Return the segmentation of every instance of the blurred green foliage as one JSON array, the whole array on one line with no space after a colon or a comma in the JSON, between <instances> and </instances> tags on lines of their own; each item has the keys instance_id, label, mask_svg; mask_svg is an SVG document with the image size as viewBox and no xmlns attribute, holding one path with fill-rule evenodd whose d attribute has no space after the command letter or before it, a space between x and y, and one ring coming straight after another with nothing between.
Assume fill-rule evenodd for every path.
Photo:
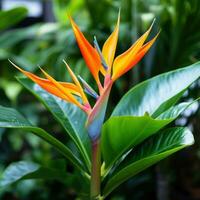
<instances>
[{"instance_id":1,"label":"blurred green foliage","mask_svg":"<svg viewBox=\"0 0 200 200\"><path fill-rule=\"evenodd\" d=\"M18 74L9 63L7 59L13 60L20 66L27 70L38 73L38 65L43 67L58 80L65 80L70 79L61 60L66 59L76 74L79 74L89 82L93 82L77 47L67 15L71 14L90 42L94 41L92 36L96 35L101 46L115 26L119 8L121 8L121 19L119 40L117 50L117 55L127 49L147 28L156 17L155 33L161 28L160 36L153 48L138 66L130 73L119 80L113 89L110 101L110 109L117 103L123 93L134 84L151 76L195 62L200 59L200 0L101 0L97 1L89 0L53 0L53 9L56 20L55 24L43 22L26 27L17 27L16 23L23 19L27 13L26 8L19 8L0 12L0 104L15 107L19 110L32 122L52 132L67 144L74 148L66 136L62 134L62 129L51 117L50 113L30 94L13 78ZM124 184L117 190L112 200L139 199L162 199L159 194L160 190L160 176L166 186L163 188L169 192L168 200L199 199L200 181L199 171L200 165L200 138L198 134L200 130L198 104L188 113L184 113L181 119L176 124L186 125L193 129L197 142L193 147L178 154L143 174L138 176ZM20 134L21 130L8 130L0 129L0 172L11 162L22 160L31 161L48 165L54 159L58 158L57 154L45 143L38 138L30 134ZM82 188L77 180L78 174L74 172L74 177L70 177L64 185L55 180L43 181L25 181L15 185L0 189L0 199L32 199L53 200L76 199L76 191ZM196 82L184 96L184 102L199 96L200 82ZM67 165L69 172L74 171L73 166Z\"/></svg>"},{"instance_id":2,"label":"blurred green foliage","mask_svg":"<svg viewBox=\"0 0 200 200\"><path fill-rule=\"evenodd\" d=\"M27 13L27 9L23 7L17 7L19 8L15 8L7 11L0 11L0 30L3 30L12 26L13 25L14 25L19 22L24 18L26 17Z\"/></svg>"}]
</instances>

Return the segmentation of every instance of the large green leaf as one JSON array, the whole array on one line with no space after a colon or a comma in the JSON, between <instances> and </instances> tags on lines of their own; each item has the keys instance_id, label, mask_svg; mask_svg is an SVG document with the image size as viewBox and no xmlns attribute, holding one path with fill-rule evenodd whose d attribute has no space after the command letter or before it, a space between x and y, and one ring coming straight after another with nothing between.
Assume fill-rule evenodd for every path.
<instances>
[{"instance_id":1,"label":"large green leaf","mask_svg":"<svg viewBox=\"0 0 200 200\"><path fill-rule=\"evenodd\" d=\"M80 151L81 154L83 158L83 160L88 168L89 171L90 169L90 154L89 156L90 148L90 143L89 139L88 134L85 127L86 116L84 112L82 111L76 106L70 103L68 103L50 94L44 90L39 86L31 81L27 79L22 78L18 78L19 82L24 86L38 98L46 107L53 115L55 118L63 127L67 132L74 142Z\"/></svg>"},{"instance_id":2,"label":"large green leaf","mask_svg":"<svg viewBox=\"0 0 200 200\"><path fill-rule=\"evenodd\" d=\"M26 17L27 13L28 13L26 8L22 7L17 7L19 8L14 8L10 10L6 11L0 11L0 30L6 29L7 28L17 23Z\"/></svg>"},{"instance_id":3,"label":"large green leaf","mask_svg":"<svg viewBox=\"0 0 200 200\"><path fill-rule=\"evenodd\" d=\"M177 105L172 107L163 113L155 119L147 115L141 116L113 116L104 124L102 134L102 149L103 157L105 161L107 172L114 162L126 152L140 143L150 136L154 134L162 128L177 118L184 110L190 106L194 102L188 102L186 103L181 103ZM113 153L107 153L111 151Z\"/></svg>"},{"instance_id":4,"label":"large green leaf","mask_svg":"<svg viewBox=\"0 0 200 200\"><path fill-rule=\"evenodd\" d=\"M52 166L42 166L36 163L35 163L28 161L20 161L11 164L7 167L1 176L0 181L0 187L6 186L7 185L12 184L16 182L21 180L34 179L55 179L63 181L69 177L71 175L66 173L66 164L62 162L62 166L59 164Z\"/></svg>"},{"instance_id":5,"label":"large green leaf","mask_svg":"<svg viewBox=\"0 0 200 200\"><path fill-rule=\"evenodd\" d=\"M166 110L176 103L177 101L191 84L200 77L200 62L192 65L188 67L183 68L166 73L157 76L143 82L139 84L134 87L127 93L122 98L114 110L111 116L119 116L123 115L136 116L143 116L145 112L147 112L154 117L156 117L164 111Z\"/></svg>"},{"instance_id":6,"label":"large green leaf","mask_svg":"<svg viewBox=\"0 0 200 200\"><path fill-rule=\"evenodd\" d=\"M137 147L131 154L127 156L125 161L115 170L106 184L102 195L106 196L114 189L122 183L131 177L137 174L159 161L167 157L177 151L185 147L193 144L194 140L192 133L186 128L178 127L174 128L170 128L162 131L158 134L153 136L146 141L142 144Z\"/></svg>"},{"instance_id":7,"label":"large green leaf","mask_svg":"<svg viewBox=\"0 0 200 200\"><path fill-rule=\"evenodd\" d=\"M81 163L74 155L69 148L68 148L62 143L54 137L52 136L44 130L38 127L33 126L33 125L18 112L14 109L1 106L0 107L0 127L7 128L16 128L31 132L38 136L50 144L55 148L64 156L68 159L79 169L83 170L83 167Z\"/></svg>"}]
</instances>

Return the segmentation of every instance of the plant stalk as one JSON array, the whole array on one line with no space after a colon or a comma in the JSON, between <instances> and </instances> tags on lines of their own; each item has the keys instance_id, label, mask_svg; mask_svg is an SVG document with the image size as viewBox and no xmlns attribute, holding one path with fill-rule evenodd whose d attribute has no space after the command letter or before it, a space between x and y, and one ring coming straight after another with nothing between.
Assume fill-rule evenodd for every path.
<instances>
[{"instance_id":1,"label":"plant stalk","mask_svg":"<svg viewBox=\"0 0 200 200\"><path fill-rule=\"evenodd\" d=\"M100 143L100 139L96 139L98 140L92 141L92 161L91 178L90 195L90 199L93 200L98 200L100 197L100 187L101 179L100 181L101 173L101 160Z\"/></svg>"}]
</instances>

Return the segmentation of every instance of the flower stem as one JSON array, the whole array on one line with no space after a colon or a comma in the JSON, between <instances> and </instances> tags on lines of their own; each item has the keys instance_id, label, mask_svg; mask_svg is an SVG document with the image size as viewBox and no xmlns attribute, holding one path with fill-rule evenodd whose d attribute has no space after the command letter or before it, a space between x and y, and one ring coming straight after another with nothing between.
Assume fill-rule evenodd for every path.
<instances>
[{"instance_id":1,"label":"flower stem","mask_svg":"<svg viewBox=\"0 0 200 200\"><path fill-rule=\"evenodd\" d=\"M98 140L92 141L92 161L91 178L90 194L90 198L91 200L95 200L99 199L100 195L100 186L101 166L101 160L100 143L100 139L96 139Z\"/></svg>"}]
</instances>

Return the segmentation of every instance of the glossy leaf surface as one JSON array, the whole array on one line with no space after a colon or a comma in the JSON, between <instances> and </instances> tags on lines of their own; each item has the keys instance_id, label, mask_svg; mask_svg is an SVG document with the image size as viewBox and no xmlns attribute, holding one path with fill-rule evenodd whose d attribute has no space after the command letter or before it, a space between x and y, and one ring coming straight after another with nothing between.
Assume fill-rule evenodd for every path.
<instances>
[{"instance_id":1,"label":"glossy leaf surface","mask_svg":"<svg viewBox=\"0 0 200 200\"><path fill-rule=\"evenodd\" d=\"M79 169L83 170L83 167L81 163L74 155L71 151L71 150L58 140L54 137L52 136L44 130L38 127L33 126L33 125L18 112L14 109L1 106L0 107L0 127L7 128L16 128L21 129L25 131L29 131L33 133L41 138L50 144L56 149L64 156L68 159Z\"/></svg>"},{"instance_id":2,"label":"glossy leaf surface","mask_svg":"<svg viewBox=\"0 0 200 200\"><path fill-rule=\"evenodd\" d=\"M102 151L104 159L106 166L106 168L112 165L117 159L130 149L134 147L147 138L156 133L162 128L171 122L175 119L186 109L194 102L188 102L186 103L181 103L177 105L172 107L160 115L158 118L154 119L148 115L142 116L114 116L109 119L104 125L102 135ZM113 153L106 153L111 152Z\"/></svg>"},{"instance_id":3,"label":"glossy leaf surface","mask_svg":"<svg viewBox=\"0 0 200 200\"><path fill-rule=\"evenodd\" d=\"M106 196L114 189L122 183L128 179L144 170L154 164L181 149L194 143L194 139L192 134L187 128L177 127L175 128L170 128L162 131L158 134L150 138L146 141L133 150L133 154L131 153L127 156L125 161L114 171L107 183L103 191L103 195Z\"/></svg>"},{"instance_id":4,"label":"glossy leaf surface","mask_svg":"<svg viewBox=\"0 0 200 200\"><path fill-rule=\"evenodd\" d=\"M127 92L122 98L114 110L111 116L120 116L124 115L133 116L143 116L147 111L151 116L156 117L163 112L169 108L177 102L188 87L196 80L200 77L200 64L199 62L187 67L183 68L162 74L147 80L137 85Z\"/></svg>"},{"instance_id":5,"label":"glossy leaf surface","mask_svg":"<svg viewBox=\"0 0 200 200\"><path fill-rule=\"evenodd\" d=\"M58 122L59 122L69 135L72 139L80 151L81 154L84 162L89 170L90 170L90 158L89 160L90 144L88 134L85 128L86 114L82 111L76 106L70 103L68 103L64 101L59 98L52 95L42 89L42 88L28 80L23 78L19 78L21 79L18 79L20 83L38 98L53 115Z\"/></svg>"},{"instance_id":6,"label":"glossy leaf surface","mask_svg":"<svg viewBox=\"0 0 200 200\"><path fill-rule=\"evenodd\" d=\"M68 178L68 175L65 170L66 164L62 163L62 169L57 163L57 168L54 164L54 166L42 166L36 163L35 163L28 161L18 161L20 162L13 163L8 166L3 173L1 178L0 181L0 186L2 187L7 185L12 184L16 182L21 180L34 179L55 179L63 181Z\"/></svg>"}]
</instances>

